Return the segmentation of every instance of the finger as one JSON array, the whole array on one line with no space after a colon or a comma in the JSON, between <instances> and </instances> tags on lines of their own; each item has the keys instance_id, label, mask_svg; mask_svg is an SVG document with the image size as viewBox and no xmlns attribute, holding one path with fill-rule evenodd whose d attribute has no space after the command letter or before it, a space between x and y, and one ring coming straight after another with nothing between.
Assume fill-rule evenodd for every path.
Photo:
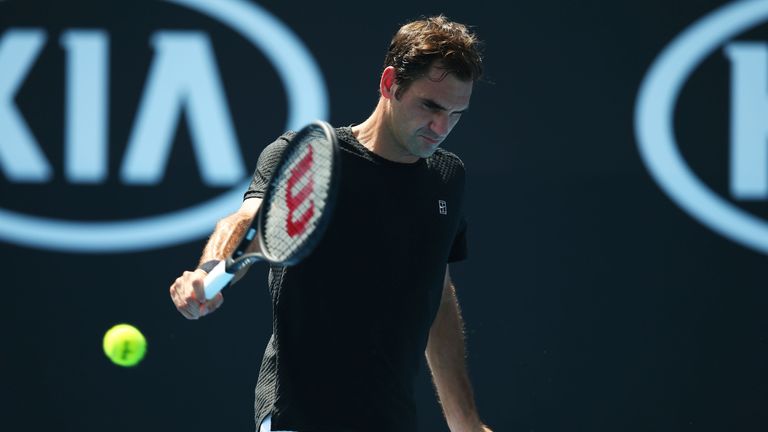
<instances>
[{"instance_id":1,"label":"finger","mask_svg":"<svg viewBox=\"0 0 768 432\"><path fill-rule=\"evenodd\" d=\"M179 286L175 283L170 289L170 294L173 302L176 308L180 310L185 307L187 303L179 291Z\"/></svg>"},{"instance_id":2,"label":"finger","mask_svg":"<svg viewBox=\"0 0 768 432\"><path fill-rule=\"evenodd\" d=\"M193 320L197 318L190 312L188 308L178 308L179 311L186 319L191 320Z\"/></svg>"},{"instance_id":3,"label":"finger","mask_svg":"<svg viewBox=\"0 0 768 432\"><path fill-rule=\"evenodd\" d=\"M169 292L173 302L179 312L187 319L197 319L200 315L199 302L194 298L195 296L192 284L194 272L185 271L182 276L176 279L169 289Z\"/></svg>"},{"instance_id":4,"label":"finger","mask_svg":"<svg viewBox=\"0 0 768 432\"><path fill-rule=\"evenodd\" d=\"M200 317L207 315L213 312L220 307L223 302L223 296L221 293L217 293L212 300L203 303L198 306L197 312Z\"/></svg>"},{"instance_id":5,"label":"finger","mask_svg":"<svg viewBox=\"0 0 768 432\"><path fill-rule=\"evenodd\" d=\"M169 289L169 294L174 304L174 306L178 306L177 299L178 298L175 287L177 285L173 284L175 285L171 285Z\"/></svg>"},{"instance_id":6,"label":"finger","mask_svg":"<svg viewBox=\"0 0 768 432\"><path fill-rule=\"evenodd\" d=\"M172 298L176 306L183 306L186 302L186 298L189 297L184 295L185 289L185 277L179 277L171 286L169 290Z\"/></svg>"},{"instance_id":7,"label":"finger","mask_svg":"<svg viewBox=\"0 0 768 432\"><path fill-rule=\"evenodd\" d=\"M180 300L179 299L177 305L176 303L176 308L185 318L190 319L194 319L194 318L190 311L190 304L187 303Z\"/></svg>"},{"instance_id":8,"label":"finger","mask_svg":"<svg viewBox=\"0 0 768 432\"><path fill-rule=\"evenodd\" d=\"M177 306L177 310L187 319L197 319L196 312L198 307L198 303L194 301L187 302L182 300L181 304Z\"/></svg>"},{"instance_id":9,"label":"finger","mask_svg":"<svg viewBox=\"0 0 768 432\"><path fill-rule=\"evenodd\" d=\"M216 310L222 305L224 300L221 292L220 292L215 295L213 299L206 304L208 311L208 313L212 312Z\"/></svg>"},{"instance_id":10,"label":"finger","mask_svg":"<svg viewBox=\"0 0 768 432\"><path fill-rule=\"evenodd\" d=\"M194 299L202 304L206 302L204 279L205 278L201 276L202 270L201 273L197 273L193 274L192 278L191 283L193 289Z\"/></svg>"},{"instance_id":11,"label":"finger","mask_svg":"<svg viewBox=\"0 0 768 432\"><path fill-rule=\"evenodd\" d=\"M201 315L201 309L202 305L192 298L186 305L182 308L184 312L183 312L188 319L194 320L198 319Z\"/></svg>"}]
</instances>

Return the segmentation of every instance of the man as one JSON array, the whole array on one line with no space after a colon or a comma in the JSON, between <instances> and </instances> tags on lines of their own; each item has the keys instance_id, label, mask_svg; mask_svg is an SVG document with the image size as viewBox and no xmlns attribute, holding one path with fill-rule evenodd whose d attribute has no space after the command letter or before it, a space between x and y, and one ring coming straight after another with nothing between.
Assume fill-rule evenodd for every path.
<instances>
[{"instance_id":1,"label":"man","mask_svg":"<svg viewBox=\"0 0 768 432\"><path fill-rule=\"evenodd\" d=\"M362 124L337 129L342 157L342 176L336 209L328 229L312 255L293 268L271 267L269 281L273 304L273 334L265 351L256 392L256 420L261 430L322 431L415 431L417 420L412 386L424 351L451 432L490 432L479 420L466 370L462 322L447 263L465 259L466 251L463 211L464 167L457 156L438 148L468 108L474 82L479 79L483 68L476 37L463 25L439 16L410 22L399 29L391 43L380 80L380 98L374 112ZM176 307L186 317L194 320L217 309L223 302L221 294L205 302L202 281L209 270L232 251L254 216L277 160L292 134L286 134L262 151L254 177L240 210L219 222L202 255L200 268L177 279L170 289Z\"/></svg>"}]
</instances>

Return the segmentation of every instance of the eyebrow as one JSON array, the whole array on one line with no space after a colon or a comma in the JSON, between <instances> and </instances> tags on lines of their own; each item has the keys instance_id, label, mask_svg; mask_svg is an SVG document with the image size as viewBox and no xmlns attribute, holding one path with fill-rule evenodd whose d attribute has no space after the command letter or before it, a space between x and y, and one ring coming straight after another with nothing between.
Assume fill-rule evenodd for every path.
<instances>
[{"instance_id":1,"label":"eyebrow","mask_svg":"<svg viewBox=\"0 0 768 432\"><path fill-rule=\"evenodd\" d=\"M424 104L428 106L430 108L439 110L444 111L448 111L447 109L436 102L430 99L425 99L423 98L422 100ZM456 111L453 112L457 114L462 114L468 111L470 107L467 107L462 110Z\"/></svg>"}]
</instances>

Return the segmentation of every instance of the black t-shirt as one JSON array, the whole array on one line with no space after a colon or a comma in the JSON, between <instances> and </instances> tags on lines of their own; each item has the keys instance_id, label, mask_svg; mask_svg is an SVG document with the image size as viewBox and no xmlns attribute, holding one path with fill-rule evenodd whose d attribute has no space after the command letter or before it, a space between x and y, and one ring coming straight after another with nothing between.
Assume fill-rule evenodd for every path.
<instances>
[{"instance_id":1,"label":"black t-shirt","mask_svg":"<svg viewBox=\"0 0 768 432\"><path fill-rule=\"evenodd\" d=\"M274 266L270 269L269 282L273 306L273 334L266 348L256 389L256 425L271 412L273 429L305 432L388 431L415 431L417 422L414 398L414 379L422 362L430 328L440 304L446 263L464 259L466 255L465 225L463 213L464 169L459 157L439 148L431 157L409 164L391 162L372 153L355 139L350 128L337 128L341 152L341 178L337 204L326 233L313 253L298 265L286 268ZM261 154L253 180L244 198L261 197L282 151L293 136L290 132L268 146Z\"/></svg>"}]
</instances>

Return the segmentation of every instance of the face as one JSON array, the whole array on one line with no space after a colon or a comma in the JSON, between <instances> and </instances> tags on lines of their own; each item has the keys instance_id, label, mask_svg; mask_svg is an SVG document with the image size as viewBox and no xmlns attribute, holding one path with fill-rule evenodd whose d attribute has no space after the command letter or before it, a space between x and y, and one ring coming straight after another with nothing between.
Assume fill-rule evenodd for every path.
<instances>
[{"instance_id":1,"label":"face","mask_svg":"<svg viewBox=\"0 0 768 432\"><path fill-rule=\"evenodd\" d=\"M395 143L403 157L424 158L431 156L456 125L464 112L468 109L473 86L472 81L463 81L450 74L441 79L442 71L433 67L428 77L423 77L412 82L410 86L401 93L399 99L393 96L398 87L395 83L391 88L389 117L391 130Z\"/></svg>"}]
</instances>

